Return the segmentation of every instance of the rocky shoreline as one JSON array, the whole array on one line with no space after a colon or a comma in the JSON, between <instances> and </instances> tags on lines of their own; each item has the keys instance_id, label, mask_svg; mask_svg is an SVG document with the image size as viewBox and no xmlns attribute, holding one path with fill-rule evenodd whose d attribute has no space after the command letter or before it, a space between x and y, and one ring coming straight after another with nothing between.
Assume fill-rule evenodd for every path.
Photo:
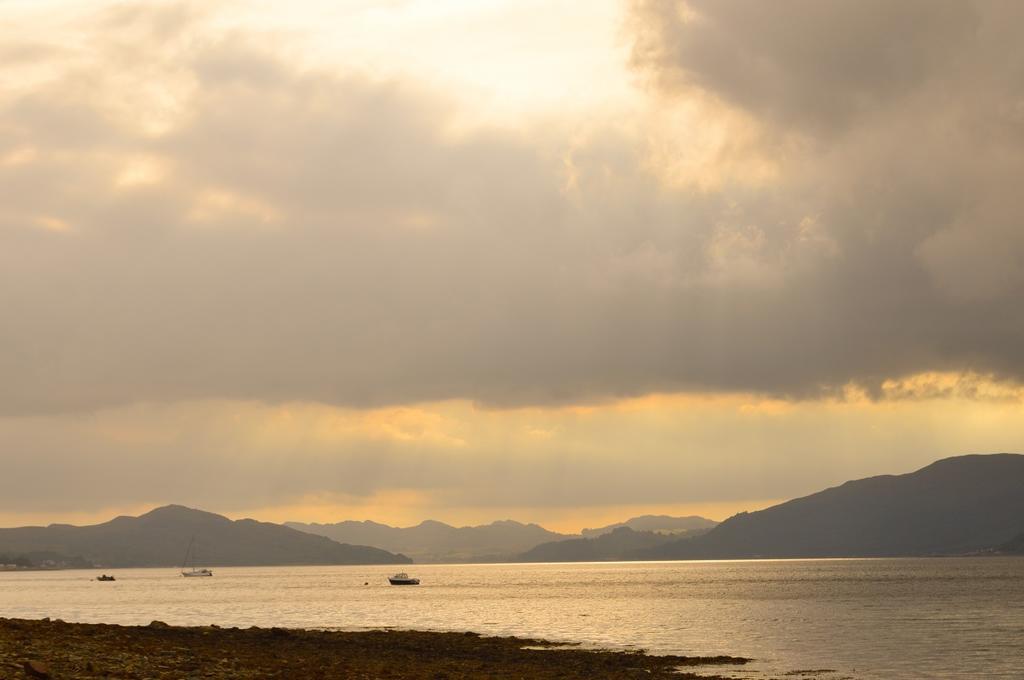
<instances>
[{"instance_id":1,"label":"rocky shoreline","mask_svg":"<svg viewBox=\"0 0 1024 680\"><path fill-rule=\"evenodd\" d=\"M269 628L176 627L156 621L147 626L67 623L59 620L0 619L0 678L88 678L153 679L207 678L220 679L277 678L426 679L503 678L649 678L724 677L705 670L699 677L691 671L700 666L742 665L749 660L737 657L652 656L643 653L566 648L549 642L512 637L484 637L476 634L406 631L344 632Z\"/></svg>"}]
</instances>

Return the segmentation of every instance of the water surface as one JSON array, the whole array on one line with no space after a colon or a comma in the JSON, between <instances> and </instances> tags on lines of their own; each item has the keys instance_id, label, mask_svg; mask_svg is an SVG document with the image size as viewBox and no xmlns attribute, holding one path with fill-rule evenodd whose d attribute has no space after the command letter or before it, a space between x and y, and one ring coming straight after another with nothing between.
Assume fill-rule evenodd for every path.
<instances>
[{"instance_id":1,"label":"water surface","mask_svg":"<svg viewBox=\"0 0 1024 680\"><path fill-rule=\"evenodd\" d=\"M1024 558L949 558L943 559L823 560L552 564L416 565L405 568L423 581L419 587L389 587L385 577L396 568L372 566L265 568L216 568L214 578L181 578L175 569L116 570L116 583L90 581L98 571L0 572L0 616L34 618L48 616L69 621L144 624L156 618L171 623L364 629L388 627L463 631L547 638L615 648L644 648L653 653L751 656L759 661L729 675L777 678L797 670L832 669L819 678L960 677L1021 678L1024 664Z\"/></svg>"}]
</instances>

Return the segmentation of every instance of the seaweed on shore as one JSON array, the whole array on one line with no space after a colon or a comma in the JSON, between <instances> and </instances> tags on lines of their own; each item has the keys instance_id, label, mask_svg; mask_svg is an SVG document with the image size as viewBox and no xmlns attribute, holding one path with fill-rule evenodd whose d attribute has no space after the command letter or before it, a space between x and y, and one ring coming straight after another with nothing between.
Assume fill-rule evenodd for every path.
<instances>
[{"instance_id":1,"label":"seaweed on shore","mask_svg":"<svg viewBox=\"0 0 1024 680\"><path fill-rule=\"evenodd\" d=\"M679 669L745 663L749 659L723 656L710 657L656 656L640 652L577 649L541 640L512 637L487 637L476 634L410 631L381 631L347 632L275 628L175 627L155 621L147 626L67 623L63 621L0 619L0 677L7 678L210 678L214 679L287 678L371 678L451 680L466 678L649 678L724 677L692 674Z\"/></svg>"}]
</instances>

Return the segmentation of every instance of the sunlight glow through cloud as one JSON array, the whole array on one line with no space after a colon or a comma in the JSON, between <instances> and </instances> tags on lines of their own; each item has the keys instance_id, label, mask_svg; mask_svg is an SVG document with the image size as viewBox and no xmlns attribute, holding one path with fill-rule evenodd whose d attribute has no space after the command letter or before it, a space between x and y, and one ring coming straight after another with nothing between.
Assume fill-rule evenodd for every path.
<instances>
[{"instance_id":1,"label":"sunlight glow through cloud","mask_svg":"<svg viewBox=\"0 0 1024 680\"><path fill-rule=\"evenodd\" d=\"M286 7L270 0L114 2L0 0L0 448L9 459L0 482L0 517L61 519L172 502L284 519L329 520L334 513L407 523L424 516L470 523L508 516L577 528L617 513L701 508L719 516L862 475L908 471L944 455L1017 449L1024 433L1022 219L1017 178L1024 174L1018 73L1020 7L997 3L899 4L883 22L871 4L794 4L595 0L315 0ZM203 471L201 481L170 464L184 458ZM52 468L69 471L65 481L44 480Z\"/></svg>"}]
</instances>

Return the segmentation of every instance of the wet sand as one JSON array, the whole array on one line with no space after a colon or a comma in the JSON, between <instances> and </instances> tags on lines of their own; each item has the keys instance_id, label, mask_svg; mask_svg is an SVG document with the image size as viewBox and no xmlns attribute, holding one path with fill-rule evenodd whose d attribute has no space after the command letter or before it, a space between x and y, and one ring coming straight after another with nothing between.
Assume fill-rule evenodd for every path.
<instances>
[{"instance_id":1,"label":"wet sand","mask_svg":"<svg viewBox=\"0 0 1024 680\"><path fill-rule=\"evenodd\" d=\"M675 678L698 677L691 672L707 665L699 677L728 677L728 666L746 664L746 659L735 657L654 656L638 652L598 651L561 647L549 642L519 638L483 637L476 634L405 631L344 632L269 628L178 627L156 622L146 626L65 623L61 621L0 619L0 678L113 678L136 679L207 678L309 678L394 679L531 678Z\"/></svg>"}]
</instances>

